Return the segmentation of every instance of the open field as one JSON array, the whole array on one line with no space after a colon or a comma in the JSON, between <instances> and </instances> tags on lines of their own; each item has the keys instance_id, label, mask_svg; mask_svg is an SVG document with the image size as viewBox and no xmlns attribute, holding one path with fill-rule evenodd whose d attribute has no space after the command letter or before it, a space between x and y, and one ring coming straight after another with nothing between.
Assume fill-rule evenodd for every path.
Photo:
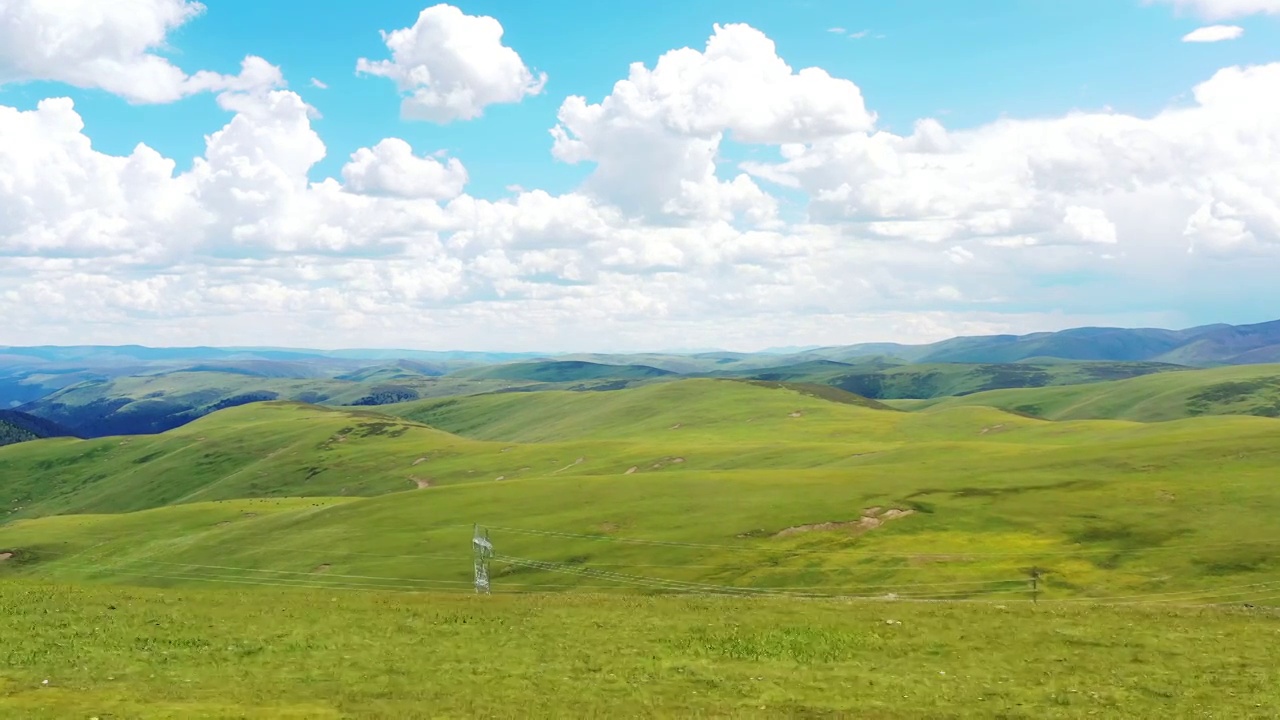
<instances>
[{"instance_id":1,"label":"open field","mask_svg":"<svg viewBox=\"0 0 1280 720\"><path fill-rule=\"evenodd\" d=\"M1280 418L1280 365L1248 365L1182 372L1164 373L1102 383L1028 389L995 390L957 397L918 401L892 401L894 407L913 410L977 405L994 407L1053 420L1114 419L1154 422L1204 415L1256 415Z\"/></svg>"},{"instance_id":2,"label":"open field","mask_svg":"<svg viewBox=\"0 0 1280 720\"><path fill-rule=\"evenodd\" d=\"M263 576L401 588L464 586L470 579L469 543L472 523L491 526L497 546L494 585L509 590L685 591L718 588L758 594L976 598L1025 597L1033 573L1043 598L1133 598L1185 602L1267 602L1280 581L1275 519L1280 507L1272 482L1280 454L1280 420L1254 417L1205 417L1160 424L1102 421L1053 423L975 406L906 414L821 387L835 401L785 387L697 379L610 393L537 393L472 397L383 408L413 420L272 402L227 410L176 431L153 437L41 441L0 449L0 497L14 504L0 530L1 576L166 584L217 584Z\"/></svg>"},{"instance_id":3,"label":"open field","mask_svg":"<svg viewBox=\"0 0 1280 720\"><path fill-rule=\"evenodd\" d=\"M0 582L0 715L25 718L116 717L180 718L501 717L873 717L877 718L1274 717L1280 710L1280 683L1273 659L1280 618L1268 611L1031 603L981 604L814 601L714 598L647 598L564 594L478 597L455 593L415 594L262 587L216 590L161 590Z\"/></svg>"}]
</instances>

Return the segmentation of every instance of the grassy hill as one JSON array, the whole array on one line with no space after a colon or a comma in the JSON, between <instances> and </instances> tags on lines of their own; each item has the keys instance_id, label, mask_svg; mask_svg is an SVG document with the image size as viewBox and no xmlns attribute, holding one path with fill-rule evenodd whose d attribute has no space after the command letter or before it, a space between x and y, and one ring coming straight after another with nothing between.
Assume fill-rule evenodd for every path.
<instances>
[{"instance_id":1,"label":"grassy hill","mask_svg":"<svg viewBox=\"0 0 1280 720\"><path fill-rule=\"evenodd\" d=\"M829 361L813 361L752 373L749 377L766 380L785 380L827 384L865 397L877 399L922 399L965 395L994 389L1036 387L1089 383L1188 369L1182 366L1159 363L1135 362L1074 362L1039 359L1039 361L997 364L889 364L882 361L852 364Z\"/></svg>"},{"instance_id":2,"label":"grassy hill","mask_svg":"<svg viewBox=\"0 0 1280 720\"><path fill-rule=\"evenodd\" d=\"M1160 374L1105 383L1021 390L1000 390L918 403L906 402L894 403L903 409L950 408L965 406L987 406L1054 420L1071 420L1105 418L1151 422L1205 415L1252 415L1280 418L1280 365L1249 365Z\"/></svg>"},{"instance_id":3,"label":"grassy hill","mask_svg":"<svg viewBox=\"0 0 1280 720\"><path fill-rule=\"evenodd\" d=\"M84 437L164 432L221 409L256 402L283 400L340 406L373 406L422 398L553 386L530 381L441 377L381 366L348 378L292 378L268 377L258 374L204 371L194 372L182 371L123 377L78 384L21 407L23 411L55 422ZM586 383L585 387L601 383Z\"/></svg>"},{"instance_id":4,"label":"grassy hill","mask_svg":"<svg viewBox=\"0 0 1280 720\"><path fill-rule=\"evenodd\" d=\"M836 595L988 599L1026 597L1030 574L1037 570L1044 599L1133 597L1153 602L1266 602L1280 590L1275 517L1280 505L1271 483L1280 454L1280 420L1255 417L1203 417L1161 424L1103 421L1054 423L977 406L899 413L841 395L838 402L788 387L719 380L689 380L609 393L531 393L476 396L378 409L403 414L404 420L284 404L262 404L227 410L160 437L38 441L0 449L0 497L19 500L0 529L1 576L186 585L296 580L399 589L464 586L470 581L470 534L474 522L490 527L498 551L493 578L500 591L626 589L643 592L707 590L785 597Z\"/></svg>"},{"instance_id":5,"label":"grassy hill","mask_svg":"<svg viewBox=\"0 0 1280 720\"><path fill-rule=\"evenodd\" d=\"M646 380L672 375L671 371L640 365L614 365L580 361L540 361L493 365L454 372L454 377L462 377L470 379L509 380L545 383L557 383L606 379L621 381Z\"/></svg>"}]
</instances>

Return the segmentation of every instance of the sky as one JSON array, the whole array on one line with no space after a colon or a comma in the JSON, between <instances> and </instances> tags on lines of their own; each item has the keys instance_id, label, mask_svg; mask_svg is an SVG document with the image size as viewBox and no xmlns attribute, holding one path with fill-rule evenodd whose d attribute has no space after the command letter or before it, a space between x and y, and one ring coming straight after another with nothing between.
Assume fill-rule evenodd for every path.
<instances>
[{"instance_id":1,"label":"sky","mask_svg":"<svg viewBox=\"0 0 1280 720\"><path fill-rule=\"evenodd\" d=\"M648 3L494 0L434 5L396 0L298 4L221 0L0 0L0 345L109 344L399 348L563 352L832 345L875 341L928 342L958 335L1034 332L1086 325L1184 327L1217 322L1248 323L1280 318L1280 314L1280 0L900 0L658 0Z\"/></svg>"}]
</instances>

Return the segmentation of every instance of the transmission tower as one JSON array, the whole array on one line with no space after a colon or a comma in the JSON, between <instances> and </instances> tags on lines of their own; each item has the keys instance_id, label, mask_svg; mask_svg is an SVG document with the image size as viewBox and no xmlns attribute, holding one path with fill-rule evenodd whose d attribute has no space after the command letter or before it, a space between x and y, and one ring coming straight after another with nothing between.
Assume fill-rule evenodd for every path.
<instances>
[{"instance_id":1,"label":"transmission tower","mask_svg":"<svg viewBox=\"0 0 1280 720\"><path fill-rule=\"evenodd\" d=\"M475 589L478 594L490 595L489 567L490 559L494 555L493 547L486 528L481 528L478 524L474 526L473 539L473 561Z\"/></svg>"}]
</instances>

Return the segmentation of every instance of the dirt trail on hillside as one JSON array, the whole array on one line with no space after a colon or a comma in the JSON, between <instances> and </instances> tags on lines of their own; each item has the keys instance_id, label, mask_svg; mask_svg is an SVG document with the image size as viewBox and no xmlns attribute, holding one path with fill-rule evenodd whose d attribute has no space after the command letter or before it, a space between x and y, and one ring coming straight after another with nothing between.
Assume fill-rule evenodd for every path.
<instances>
[{"instance_id":1,"label":"dirt trail on hillside","mask_svg":"<svg viewBox=\"0 0 1280 720\"><path fill-rule=\"evenodd\" d=\"M431 487L432 483L430 479L417 477L415 476L408 479L415 483L418 489L423 489Z\"/></svg>"},{"instance_id":2,"label":"dirt trail on hillside","mask_svg":"<svg viewBox=\"0 0 1280 720\"><path fill-rule=\"evenodd\" d=\"M10 552L4 552L0 554L0 562L6 561L14 557L14 553Z\"/></svg>"},{"instance_id":3,"label":"dirt trail on hillside","mask_svg":"<svg viewBox=\"0 0 1280 720\"><path fill-rule=\"evenodd\" d=\"M795 526L784 529L775 534L774 537L783 537L805 532L847 530L853 532L865 532L881 526L886 522L914 514L914 510L904 510L893 508L885 510L879 507L871 507L863 510L860 518L850 521L828 522Z\"/></svg>"}]
</instances>

